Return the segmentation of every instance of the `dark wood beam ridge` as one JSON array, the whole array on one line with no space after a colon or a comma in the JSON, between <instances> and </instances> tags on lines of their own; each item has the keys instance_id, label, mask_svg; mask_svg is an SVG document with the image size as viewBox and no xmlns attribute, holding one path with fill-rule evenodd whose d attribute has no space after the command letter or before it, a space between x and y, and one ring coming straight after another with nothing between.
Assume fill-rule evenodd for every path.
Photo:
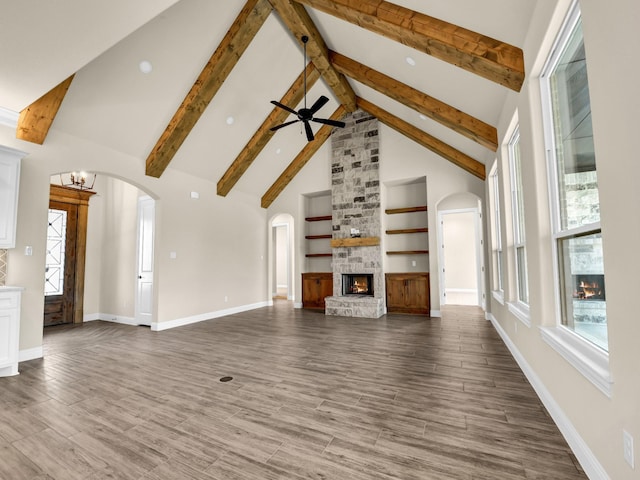
<instances>
[{"instance_id":1,"label":"dark wood beam ridge","mask_svg":"<svg viewBox=\"0 0 640 480\"><path fill-rule=\"evenodd\" d=\"M226 196L270 140L276 132L270 130L271 127L283 123L290 114L290 113L276 106L255 133L218 182L217 185L217 194L221 196ZM279 102L283 104L294 107L300 103L304 95L304 80L305 70L297 78ZM306 68L307 84L309 90L320 76L313 63L309 63Z\"/></svg>"},{"instance_id":2,"label":"dark wood beam ridge","mask_svg":"<svg viewBox=\"0 0 640 480\"><path fill-rule=\"evenodd\" d=\"M331 51L329 57L333 65L338 71L359 82L370 87L419 112L466 137L493 151L497 150L498 144L496 128L445 103L432 97L343 55Z\"/></svg>"},{"instance_id":3,"label":"dark wood beam ridge","mask_svg":"<svg viewBox=\"0 0 640 480\"><path fill-rule=\"evenodd\" d=\"M302 44L301 39L303 35L309 38L307 45L307 54L332 92L349 113L356 110L356 95L345 76L335 70L328 58L328 49L322 36L307 12L304 6L291 0L270 0L273 7L283 22L297 40Z\"/></svg>"},{"instance_id":4,"label":"dark wood beam ridge","mask_svg":"<svg viewBox=\"0 0 640 480\"><path fill-rule=\"evenodd\" d=\"M303 4L399 42L516 91L520 91L525 78L523 53L521 49L498 40L383 0L294 0Z\"/></svg>"},{"instance_id":5,"label":"dark wood beam ridge","mask_svg":"<svg viewBox=\"0 0 640 480\"><path fill-rule=\"evenodd\" d=\"M205 66L149 155L146 161L146 174L155 177L160 177L215 95L272 11L271 4L266 0L248 0L219 45Z\"/></svg>"},{"instance_id":6,"label":"dark wood beam ridge","mask_svg":"<svg viewBox=\"0 0 640 480\"><path fill-rule=\"evenodd\" d=\"M486 180L485 166L480 162L423 131L375 105L359 97L357 99L358 107L364 111L378 118L378 120L426 148L439 155L482 180Z\"/></svg>"},{"instance_id":7,"label":"dark wood beam ridge","mask_svg":"<svg viewBox=\"0 0 640 480\"><path fill-rule=\"evenodd\" d=\"M23 110L20 113L16 130L16 138L30 142L42 145L55 118L74 77L75 74L69 77Z\"/></svg>"},{"instance_id":8,"label":"dark wood beam ridge","mask_svg":"<svg viewBox=\"0 0 640 480\"><path fill-rule=\"evenodd\" d=\"M323 125L317 132L313 141L307 143L300 152L278 178L262 197L261 204L262 208L268 208L278 196L300 171L329 137L334 127ZM340 105L329 118L332 120L339 120L347 113L345 107Z\"/></svg>"}]
</instances>

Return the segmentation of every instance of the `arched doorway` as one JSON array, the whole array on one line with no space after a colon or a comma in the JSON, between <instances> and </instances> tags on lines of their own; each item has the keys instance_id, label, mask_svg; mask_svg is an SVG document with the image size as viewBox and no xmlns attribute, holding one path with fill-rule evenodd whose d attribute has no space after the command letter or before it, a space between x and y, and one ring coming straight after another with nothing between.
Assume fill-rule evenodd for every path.
<instances>
[{"instance_id":1,"label":"arched doorway","mask_svg":"<svg viewBox=\"0 0 640 480\"><path fill-rule=\"evenodd\" d=\"M84 288L83 295L74 296L75 323L94 320L102 320L133 325L151 325L154 317L154 291L153 287L155 256L154 246L155 200L145 191L123 179L98 173L89 204L86 222L86 242L81 246L86 249L84 264L75 266L75 270L80 269ZM65 188L55 184L63 183L61 175L53 175L51 189Z\"/></svg>"}]
</instances>

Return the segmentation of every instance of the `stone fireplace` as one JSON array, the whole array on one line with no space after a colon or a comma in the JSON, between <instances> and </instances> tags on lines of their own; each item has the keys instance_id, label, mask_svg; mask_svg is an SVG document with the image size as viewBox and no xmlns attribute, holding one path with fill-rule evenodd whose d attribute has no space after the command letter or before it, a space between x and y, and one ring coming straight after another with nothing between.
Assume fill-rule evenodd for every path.
<instances>
[{"instance_id":1,"label":"stone fireplace","mask_svg":"<svg viewBox=\"0 0 640 480\"><path fill-rule=\"evenodd\" d=\"M325 298L325 314L330 315L377 318L385 314L384 291L384 279L382 269L382 253L380 244L381 226L378 120L360 110L343 118L346 124L345 129L336 129L332 136L332 252L333 296ZM370 278L370 288L366 295L348 291L354 286L342 282L349 275Z\"/></svg>"}]
</instances>

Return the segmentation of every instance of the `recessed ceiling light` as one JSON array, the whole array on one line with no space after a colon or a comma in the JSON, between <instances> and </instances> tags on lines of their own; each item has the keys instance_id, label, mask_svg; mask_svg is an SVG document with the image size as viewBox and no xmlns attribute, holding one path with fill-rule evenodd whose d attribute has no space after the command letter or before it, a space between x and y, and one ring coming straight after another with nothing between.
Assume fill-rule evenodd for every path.
<instances>
[{"instance_id":1,"label":"recessed ceiling light","mask_svg":"<svg viewBox=\"0 0 640 480\"><path fill-rule=\"evenodd\" d=\"M420 119L425 120L427 119L427 116L423 114L420 114L419 117Z\"/></svg>"},{"instance_id":2,"label":"recessed ceiling light","mask_svg":"<svg viewBox=\"0 0 640 480\"><path fill-rule=\"evenodd\" d=\"M407 56L405 60L411 66L415 66L416 64L416 63L415 59L409 56Z\"/></svg>"},{"instance_id":3,"label":"recessed ceiling light","mask_svg":"<svg viewBox=\"0 0 640 480\"><path fill-rule=\"evenodd\" d=\"M276 154L280 154L281 152L281 148L277 148L276 150Z\"/></svg>"},{"instance_id":4,"label":"recessed ceiling light","mask_svg":"<svg viewBox=\"0 0 640 480\"><path fill-rule=\"evenodd\" d=\"M235 120L234 121L234 117L230 116L228 117L227 117L226 121L227 125L231 125L233 124Z\"/></svg>"},{"instance_id":5,"label":"recessed ceiling light","mask_svg":"<svg viewBox=\"0 0 640 480\"><path fill-rule=\"evenodd\" d=\"M153 69L152 63L146 60L144 60L139 63L139 68L142 73L146 74L150 73Z\"/></svg>"}]
</instances>

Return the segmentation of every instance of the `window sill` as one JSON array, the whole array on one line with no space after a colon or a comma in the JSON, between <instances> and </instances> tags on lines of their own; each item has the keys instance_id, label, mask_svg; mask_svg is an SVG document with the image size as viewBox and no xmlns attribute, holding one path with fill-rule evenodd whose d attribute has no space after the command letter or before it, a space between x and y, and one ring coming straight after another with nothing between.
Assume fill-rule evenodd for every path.
<instances>
[{"instance_id":1,"label":"window sill","mask_svg":"<svg viewBox=\"0 0 640 480\"><path fill-rule=\"evenodd\" d=\"M565 327L541 327L541 335L544 341L548 344L602 392L611 399L613 381L609 369L609 355L604 351L585 340Z\"/></svg>"},{"instance_id":2,"label":"window sill","mask_svg":"<svg viewBox=\"0 0 640 480\"><path fill-rule=\"evenodd\" d=\"M509 311L525 325L530 328L531 324L529 306L523 303L519 302L508 302L507 304Z\"/></svg>"},{"instance_id":3,"label":"window sill","mask_svg":"<svg viewBox=\"0 0 640 480\"><path fill-rule=\"evenodd\" d=\"M504 305L504 293L501 291L492 291L492 295L494 299L498 301L501 305Z\"/></svg>"}]
</instances>

